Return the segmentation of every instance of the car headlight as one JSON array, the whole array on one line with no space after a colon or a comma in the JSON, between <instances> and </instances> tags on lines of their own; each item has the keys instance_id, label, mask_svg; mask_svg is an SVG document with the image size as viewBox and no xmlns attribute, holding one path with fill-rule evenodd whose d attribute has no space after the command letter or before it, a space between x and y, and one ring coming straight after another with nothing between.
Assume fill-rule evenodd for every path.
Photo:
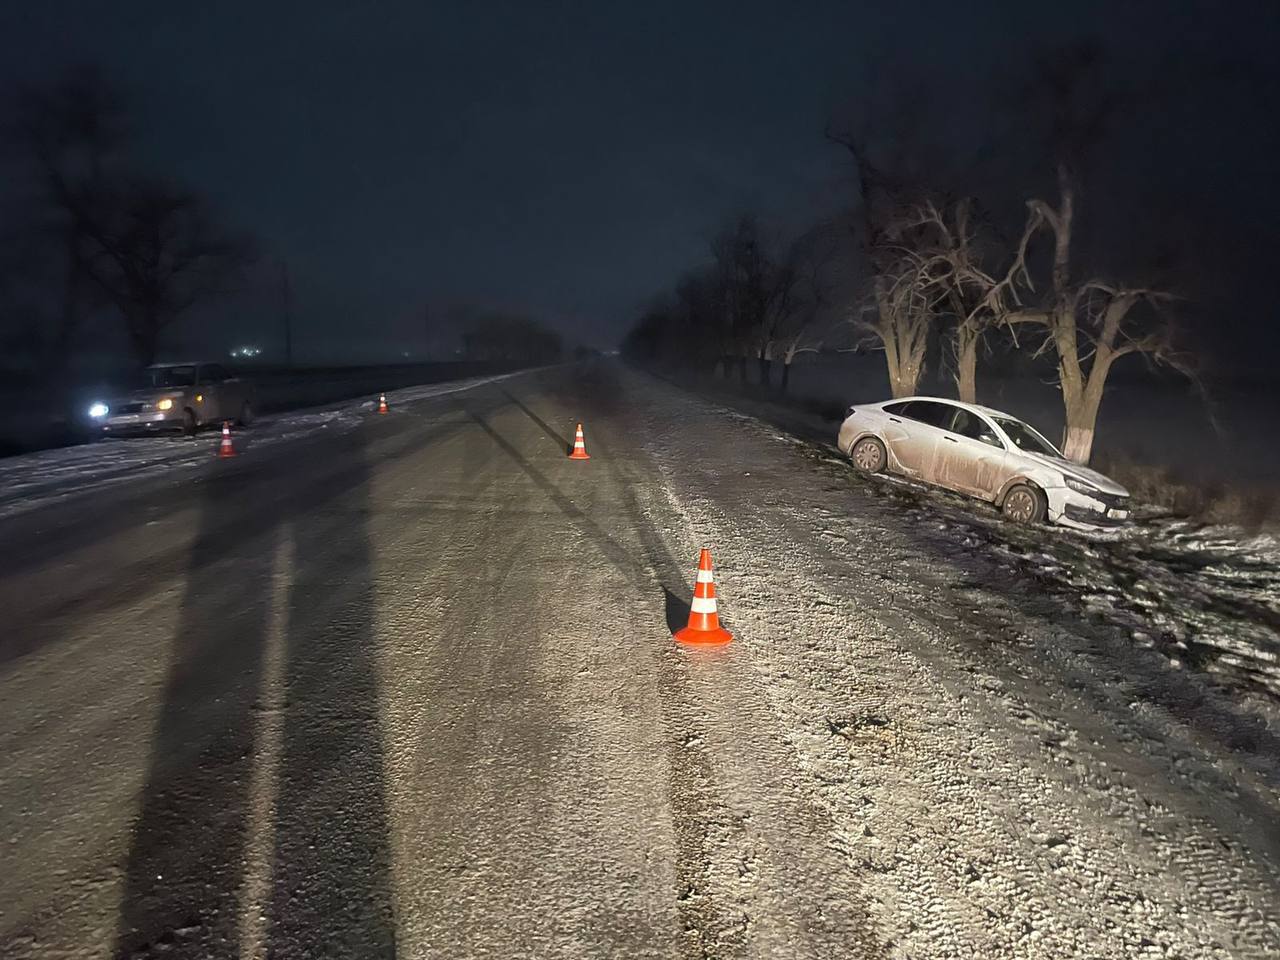
<instances>
[{"instance_id":1,"label":"car headlight","mask_svg":"<svg viewBox=\"0 0 1280 960\"><path fill-rule=\"evenodd\" d=\"M1101 492L1095 487L1085 482L1081 481L1069 476L1065 476L1064 479L1067 487L1074 491L1087 496L1097 497Z\"/></svg>"},{"instance_id":2,"label":"car headlight","mask_svg":"<svg viewBox=\"0 0 1280 960\"><path fill-rule=\"evenodd\" d=\"M163 398L156 405L159 410L165 411L170 410L173 406L173 400L170 398Z\"/></svg>"},{"instance_id":3,"label":"car headlight","mask_svg":"<svg viewBox=\"0 0 1280 960\"><path fill-rule=\"evenodd\" d=\"M91 418L99 419L106 416L109 412L109 408L105 403L99 402L95 402L88 408L88 413Z\"/></svg>"}]
</instances>

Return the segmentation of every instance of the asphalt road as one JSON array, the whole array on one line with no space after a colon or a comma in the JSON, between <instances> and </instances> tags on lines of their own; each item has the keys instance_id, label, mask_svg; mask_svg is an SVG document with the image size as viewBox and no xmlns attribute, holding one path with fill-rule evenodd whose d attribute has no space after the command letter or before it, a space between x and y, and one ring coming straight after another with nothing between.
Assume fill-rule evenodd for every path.
<instances>
[{"instance_id":1,"label":"asphalt road","mask_svg":"<svg viewBox=\"0 0 1280 960\"><path fill-rule=\"evenodd\" d=\"M775 786L796 768L759 685L742 672L735 650L691 655L673 648L669 630L685 618L696 556L676 555L664 534L682 519L637 501L636 490L661 483L633 436L632 397L612 370L537 373L397 410L350 429L254 452L250 431L237 459L82 495L0 522L0 799L5 868L0 874L0 956L329 957L879 955L823 809ZM724 903L712 873L729 868L757 879L749 905ZM748 820L759 845L727 864L721 834ZM589 463L565 458L575 421L586 421Z\"/></svg>"},{"instance_id":2,"label":"asphalt road","mask_svg":"<svg viewBox=\"0 0 1280 960\"><path fill-rule=\"evenodd\" d=\"M1272 958L1280 954L1280 744L1262 618L1230 592L1235 566L1194 578L1191 567L1130 562L1139 545L1012 527L974 503L856 474L805 428L741 402L732 410L652 378L605 364L533 372L373 413L358 408L287 435L247 431L234 461L194 455L0 517L0 957L462 958L466 957L877 958L1019 960L1068 957ZM686 619L698 547L713 548L723 617L737 639L722 650L682 651L670 636ZM1171 624L1235 636L1234 657L1187 662L1151 638ZM576 421L582 420L591 461L566 459Z\"/></svg>"}]
</instances>

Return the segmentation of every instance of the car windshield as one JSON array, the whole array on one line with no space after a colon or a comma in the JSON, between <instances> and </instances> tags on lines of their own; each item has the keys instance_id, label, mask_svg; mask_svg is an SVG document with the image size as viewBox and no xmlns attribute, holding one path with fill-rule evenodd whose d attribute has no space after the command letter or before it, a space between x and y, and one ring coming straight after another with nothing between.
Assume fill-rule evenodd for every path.
<instances>
[{"instance_id":1,"label":"car windshield","mask_svg":"<svg viewBox=\"0 0 1280 960\"><path fill-rule=\"evenodd\" d=\"M1062 459L1062 455L1049 442L1030 426L1020 421L1008 418L993 418L1015 446L1026 452L1043 455L1057 459Z\"/></svg>"},{"instance_id":2,"label":"car windshield","mask_svg":"<svg viewBox=\"0 0 1280 960\"><path fill-rule=\"evenodd\" d=\"M144 372L140 386L144 388L153 388L160 389L186 387L193 386L195 378L195 367L191 365L156 367L149 368Z\"/></svg>"}]
</instances>

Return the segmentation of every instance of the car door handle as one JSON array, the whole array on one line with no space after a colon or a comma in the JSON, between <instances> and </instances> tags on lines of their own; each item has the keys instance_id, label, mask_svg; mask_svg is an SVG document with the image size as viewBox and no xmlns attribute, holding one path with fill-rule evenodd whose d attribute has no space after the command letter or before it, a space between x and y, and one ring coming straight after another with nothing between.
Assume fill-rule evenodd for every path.
<instances>
[{"instance_id":1,"label":"car door handle","mask_svg":"<svg viewBox=\"0 0 1280 960\"><path fill-rule=\"evenodd\" d=\"M893 417L888 417L889 421L893 423L900 423L902 422L898 419Z\"/></svg>"},{"instance_id":2,"label":"car door handle","mask_svg":"<svg viewBox=\"0 0 1280 960\"><path fill-rule=\"evenodd\" d=\"M953 443L957 443L958 441L954 438L949 436L945 436L944 439L948 441Z\"/></svg>"}]
</instances>

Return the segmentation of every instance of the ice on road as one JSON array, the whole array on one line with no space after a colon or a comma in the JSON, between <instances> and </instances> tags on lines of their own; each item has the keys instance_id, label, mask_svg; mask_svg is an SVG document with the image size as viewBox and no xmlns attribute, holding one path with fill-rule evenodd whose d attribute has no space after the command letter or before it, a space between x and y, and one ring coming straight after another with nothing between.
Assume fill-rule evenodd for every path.
<instances>
[{"instance_id":1,"label":"ice on road","mask_svg":"<svg viewBox=\"0 0 1280 960\"><path fill-rule=\"evenodd\" d=\"M906 503L774 427L618 366L599 364L533 373L415 402L392 417L358 416L339 430L306 430L222 464L205 460L180 487L157 474L75 491L0 519L6 545L0 587L7 628L0 645L0 955L7 957L844 957L853 958L1268 957L1280 954L1280 750L1271 688L1137 641L1133 618L1099 617L1085 591L1050 587L1007 556L1022 534L981 540L921 504ZM669 633L685 621L699 547L713 549L721 613L736 640L722 650L678 650ZM592 460L565 457L579 420ZM1257 660L1267 653L1260 633L1245 644Z\"/></svg>"}]
</instances>

